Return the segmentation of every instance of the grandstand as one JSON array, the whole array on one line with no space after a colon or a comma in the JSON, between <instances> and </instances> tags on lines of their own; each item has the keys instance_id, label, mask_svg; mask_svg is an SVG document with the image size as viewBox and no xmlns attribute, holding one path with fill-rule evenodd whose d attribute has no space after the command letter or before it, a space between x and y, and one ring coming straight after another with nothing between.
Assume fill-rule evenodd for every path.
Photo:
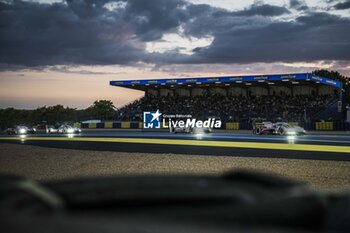
<instances>
[{"instance_id":1,"label":"grandstand","mask_svg":"<svg viewBox=\"0 0 350 233\"><path fill-rule=\"evenodd\" d=\"M200 118L216 117L225 122L246 122L248 125L250 121L258 119L274 121L278 120L298 122L306 122L314 120L334 120L341 119L341 115L338 109L341 102L341 82L309 73L292 74L236 76L188 78L142 80L110 81L110 85L145 91L144 97L125 106L119 110L117 120L141 121L143 111L151 111L159 109L164 114L190 114L195 117Z\"/></svg>"}]
</instances>

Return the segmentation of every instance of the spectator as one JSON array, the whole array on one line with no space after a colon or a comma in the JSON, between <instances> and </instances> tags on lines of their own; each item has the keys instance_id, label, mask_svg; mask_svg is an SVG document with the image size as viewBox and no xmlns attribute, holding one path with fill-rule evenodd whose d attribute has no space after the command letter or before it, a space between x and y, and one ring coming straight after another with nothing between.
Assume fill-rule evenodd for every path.
<instances>
[{"instance_id":1,"label":"spectator","mask_svg":"<svg viewBox=\"0 0 350 233\"><path fill-rule=\"evenodd\" d=\"M264 96L224 96L217 94L204 93L204 95L191 97L187 96L170 95L158 97L144 97L120 109L118 115L120 120L125 120L138 121L142 119L142 113L145 111L155 111L158 109L164 114L189 114L197 118L202 119L210 117L217 117L224 121L232 121L249 120L253 118L264 118L273 121L279 119L283 119L287 121L301 121L305 120L305 110L310 119L313 114L318 112L325 108L333 99L331 95L322 95L318 96L300 95L292 96L284 94L278 96L274 95Z\"/></svg>"}]
</instances>

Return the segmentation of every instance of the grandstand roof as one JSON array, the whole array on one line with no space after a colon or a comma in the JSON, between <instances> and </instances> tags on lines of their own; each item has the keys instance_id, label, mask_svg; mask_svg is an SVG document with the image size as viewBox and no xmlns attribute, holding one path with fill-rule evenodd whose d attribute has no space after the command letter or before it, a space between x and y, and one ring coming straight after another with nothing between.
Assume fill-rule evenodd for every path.
<instances>
[{"instance_id":1,"label":"grandstand roof","mask_svg":"<svg viewBox=\"0 0 350 233\"><path fill-rule=\"evenodd\" d=\"M206 84L222 84L233 83L231 84L250 83L255 82L259 83L286 82L310 82L323 84L339 88L341 88L341 83L337 81L327 78L318 76L310 73L297 73L295 74L282 74L260 75L236 76L230 76L208 77L186 78L175 78L163 79L141 80L116 80L110 81L110 85L135 89L144 90L151 86L157 86L161 85L163 87L170 86L187 84L188 85L193 84L197 85Z\"/></svg>"}]
</instances>

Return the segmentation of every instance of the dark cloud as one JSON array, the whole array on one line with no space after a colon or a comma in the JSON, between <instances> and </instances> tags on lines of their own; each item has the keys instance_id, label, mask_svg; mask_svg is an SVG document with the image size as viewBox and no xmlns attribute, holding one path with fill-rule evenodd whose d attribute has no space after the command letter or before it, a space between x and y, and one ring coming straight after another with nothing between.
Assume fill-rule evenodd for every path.
<instances>
[{"instance_id":1,"label":"dark cloud","mask_svg":"<svg viewBox=\"0 0 350 233\"><path fill-rule=\"evenodd\" d=\"M0 8L1 33L0 44L0 59L2 63L18 64L29 66L48 65L78 63L85 64L102 64L110 62L119 64L128 63L125 59L125 54L127 54L129 60L136 59L142 50L138 48L128 38L129 28L122 19L121 12L109 12L96 5L91 4L88 6L84 7L84 1L79 1L83 7L78 8L78 3L65 5L61 3L51 4L53 5L15 1L10 5L3 4Z\"/></svg>"},{"instance_id":2,"label":"dark cloud","mask_svg":"<svg viewBox=\"0 0 350 233\"><path fill-rule=\"evenodd\" d=\"M74 70L70 69L73 67L61 66L54 66L44 70L54 71L62 73L73 74L93 75L111 75L124 74L127 72L103 72L87 70Z\"/></svg>"},{"instance_id":3,"label":"dark cloud","mask_svg":"<svg viewBox=\"0 0 350 233\"><path fill-rule=\"evenodd\" d=\"M30 2L16 1L0 4L0 62L12 65L35 66L65 64L84 64L88 65L109 64L127 64L145 59L147 60L143 41L149 41L159 39L163 34L176 29L185 17L187 12L177 7L186 5L181 1L176 0L156 1L152 0L146 1L128 1L124 8L118 8L111 11L103 6L110 1L76 0L70 0L66 3L44 4Z\"/></svg>"},{"instance_id":4,"label":"dark cloud","mask_svg":"<svg viewBox=\"0 0 350 233\"><path fill-rule=\"evenodd\" d=\"M14 0L6 2L0 2L0 69L17 69L21 67L40 69L46 66L63 65L109 65L113 64L130 65L135 65L141 62L155 64L159 66L164 64L235 63L319 60L321 59L350 60L350 33L345 29L350 27L349 18L344 18L326 13L314 13L307 11L304 15L289 21L281 21L274 16L292 15L290 11L283 7L258 3L240 11L230 11L203 4L194 4L181 0L149 0L145 1L133 0L122 0L117 2L117 6L107 6L116 1L104 0L69 0L61 3L47 4ZM183 55L176 49L163 53L151 53L146 51L144 43L152 41L159 41L165 33L179 33L185 36L201 38L210 36L215 39L209 47L195 48L193 55ZM303 1L291 0L289 5L298 11L306 6ZM179 32L180 25L183 30Z\"/></svg>"},{"instance_id":5,"label":"dark cloud","mask_svg":"<svg viewBox=\"0 0 350 233\"><path fill-rule=\"evenodd\" d=\"M226 10L221 9L213 8L207 5L192 5L190 8L196 13L201 14L211 12L213 16L217 18L231 16L247 16L245 17L254 16L263 16L267 17L280 16L285 14L289 14L290 12L287 8L283 7L266 4L254 3L256 4L251 5L250 7L243 10L231 12Z\"/></svg>"},{"instance_id":6,"label":"dark cloud","mask_svg":"<svg viewBox=\"0 0 350 233\"><path fill-rule=\"evenodd\" d=\"M307 10L309 9L305 2L302 0L290 0L290 7L298 10Z\"/></svg>"},{"instance_id":7,"label":"dark cloud","mask_svg":"<svg viewBox=\"0 0 350 233\"><path fill-rule=\"evenodd\" d=\"M129 0L124 11L124 16L123 18L127 23L132 25L135 32L139 35L141 40L146 41L151 41L155 40L160 39L165 32L175 31L176 28L183 22L187 21L189 18L189 14L184 8L186 5L184 1L178 0L164 0L166 1L152 0L143 1L135 0Z\"/></svg>"},{"instance_id":8,"label":"dark cloud","mask_svg":"<svg viewBox=\"0 0 350 233\"><path fill-rule=\"evenodd\" d=\"M350 0L347 1L339 3L334 6L335 9L340 10L349 9L350 7Z\"/></svg>"},{"instance_id":9,"label":"dark cloud","mask_svg":"<svg viewBox=\"0 0 350 233\"><path fill-rule=\"evenodd\" d=\"M198 63L230 63L271 62L282 61L287 62L325 60L350 60L350 32L343 29L350 27L350 23L349 19L345 19L325 13L314 13L307 16L298 17L294 22L274 22L258 28L248 28L236 29L216 34L213 43L208 47L197 51L194 60Z\"/></svg>"},{"instance_id":10,"label":"dark cloud","mask_svg":"<svg viewBox=\"0 0 350 233\"><path fill-rule=\"evenodd\" d=\"M281 15L290 13L290 11L284 7L277 6L266 4L254 4L249 8L241 11L235 12L233 12L234 15L245 16L261 15L262 16L279 16Z\"/></svg>"}]
</instances>

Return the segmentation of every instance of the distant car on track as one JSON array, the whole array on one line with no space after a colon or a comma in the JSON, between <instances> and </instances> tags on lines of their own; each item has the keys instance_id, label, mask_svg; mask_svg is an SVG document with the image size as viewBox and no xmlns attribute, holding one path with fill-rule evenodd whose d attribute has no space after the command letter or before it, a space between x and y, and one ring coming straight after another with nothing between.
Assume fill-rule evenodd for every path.
<instances>
[{"instance_id":1,"label":"distant car on track","mask_svg":"<svg viewBox=\"0 0 350 233\"><path fill-rule=\"evenodd\" d=\"M262 124L258 126L254 129L253 133L259 135L267 134L282 135L287 135L291 136L296 135L305 135L307 131L303 128L299 126L292 126L285 122L279 122L275 123L269 122L262 122Z\"/></svg>"},{"instance_id":2,"label":"distant car on track","mask_svg":"<svg viewBox=\"0 0 350 233\"><path fill-rule=\"evenodd\" d=\"M79 128L68 125L61 125L59 128L58 126L57 133L66 133L70 134L77 133L81 133L81 129Z\"/></svg>"},{"instance_id":3,"label":"distant car on track","mask_svg":"<svg viewBox=\"0 0 350 233\"><path fill-rule=\"evenodd\" d=\"M47 130L45 131L50 134L54 133L58 133L58 128L54 126L48 126Z\"/></svg>"},{"instance_id":4,"label":"distant car on track","mask_svg":"<svg viewBox=\"0 0 350 233\"><path fill-rule=\"evenodd\" d=\"M30 128L26 126L20 125L18 126L17 126L13 128L8 128L4 131L8 134L21 135L33 134L36 133L36 129L34 128Z\"/></svg>"}]
</instances>

